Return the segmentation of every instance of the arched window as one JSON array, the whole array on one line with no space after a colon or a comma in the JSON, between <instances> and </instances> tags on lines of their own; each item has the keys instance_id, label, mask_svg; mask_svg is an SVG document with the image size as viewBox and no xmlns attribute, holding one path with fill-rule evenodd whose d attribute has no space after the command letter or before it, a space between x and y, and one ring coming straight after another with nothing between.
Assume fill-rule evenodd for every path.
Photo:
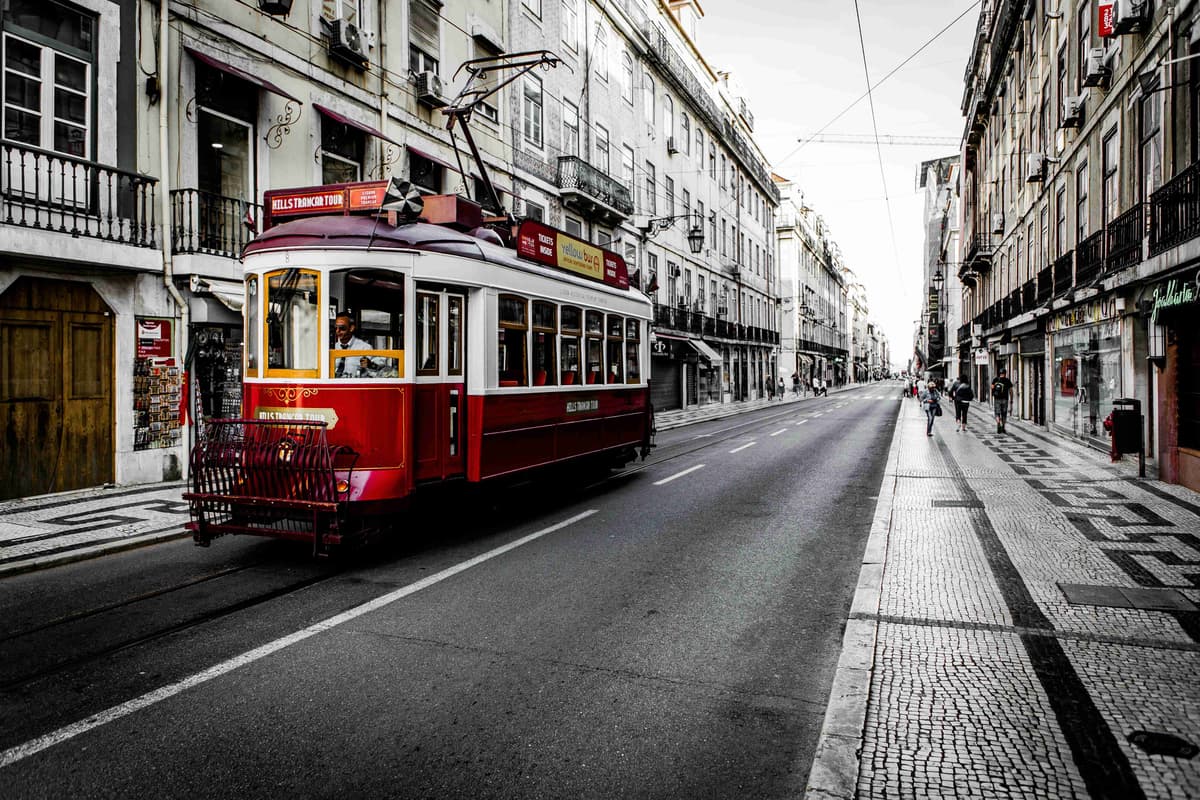
<instances>
[{"instance_id":1,"label":"arched window","mask_svg":"<svg viewBox=\"0 0 1200 800\"><path fill-rule=\"evenodd\" d=\"M682 151L686 154L690 154L690 119L686 112L681 113L680 128L680 135L679 140Z\"/></svg>"},{"instance_id":2,"label":"arched window","mask_svg":"<svg viewBox=\"0 0 1200 800\"><path fill-rule=\"evenodd\" d=\"M621 74L621 97L627 102L632 105L634 101L633 94L633 79L634 73L632 56L626 51L622 53Z\"/></svg>"},{"instance_id":3,"label":"arched window","mask_svg":"<svg viewBox=\"0 0 1200 800\"><path fill-rule=\"evenodd\" d=\"M643 94L644 112L645 120L648 126L653 127L656 121L655 106L655 83L652 77L647 72L643 72Z\"/></svg>"},{"instance_id":4,"label":"arched window","mask_svg":"<svg viewBox=\"0 0 1200 800\"><path fill-rule=\"evenodd\" d=\"M663 102L664 113L663 120L663 129L667 137L673 137L675 132L674 129L674 112L673 101L669 95L664 95Z\"/></svg>"}]
</instances>

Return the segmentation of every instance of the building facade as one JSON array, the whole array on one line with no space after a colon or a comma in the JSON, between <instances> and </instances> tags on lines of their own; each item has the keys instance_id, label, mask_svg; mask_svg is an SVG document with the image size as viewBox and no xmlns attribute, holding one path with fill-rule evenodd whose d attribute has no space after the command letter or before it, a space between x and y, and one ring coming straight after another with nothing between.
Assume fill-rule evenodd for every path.
<instances>
[{"instance_id":1,"label":"building facade","mask_svg":"<svg viewBox=\"0 0 1200 800\"><path fill-rule=\"evenodd\" d=\"M920 364L919 372L950 380L969 371L963 361L969 360L970 346L960 342L957 334L960 330L962 286L957 273L959 224L958 188L959 176L959 159L958 155L924 162L918 166L917 187L923 195L924 246L923 251L922 310L917 326L913 363Z\"/></svg>"},{"instance_id":2,"label":"building facade","mask_svg":"<svg viewBox=\"0 0 1200 800\"><path fill-rule=\"evenodd\" d=\"M1113 411L1140 406L1146 454L1157 462L1161 478L1200 489L1200 384L1196 384L1197 342L1186 316L1195 311L1195 282L1200 253L1194 210L1200 200L1195 176L1200 152L1196 123L1200 85L1196 4L1068 2L1013 0L984 3L968 66L964 97L961 277L967 287L962 311L971 324L981 386L1003 366L1016 383L1020 416L1045 425L1051 432L1108 449L1105 421Z\"/></svg>"}]
</instances>

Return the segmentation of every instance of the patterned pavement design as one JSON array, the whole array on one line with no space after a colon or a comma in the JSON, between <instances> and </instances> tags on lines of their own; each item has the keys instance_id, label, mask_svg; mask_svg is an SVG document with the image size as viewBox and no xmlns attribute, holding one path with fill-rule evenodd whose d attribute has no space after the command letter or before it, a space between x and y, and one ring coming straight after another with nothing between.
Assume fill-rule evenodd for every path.
<instances>
[{"instance_id":1,"label":"patterned pavement design","mask_svg":"<svg viewBox=\"0 0 1200 800\"><path fill-rule=\"evenodd\" d=\"M924 417L915 403L903 403L821 738L809 777L808 798L978 797L983 798L1200 798L1200 513L1200 494L1136 477L1136 460L1110 464L1105 454L1058 442L1030 426L1010 423L1007 434L996 434L977 415L975 430L959 434L944 416L926 438Z\"/></svg>"}]
</instances>

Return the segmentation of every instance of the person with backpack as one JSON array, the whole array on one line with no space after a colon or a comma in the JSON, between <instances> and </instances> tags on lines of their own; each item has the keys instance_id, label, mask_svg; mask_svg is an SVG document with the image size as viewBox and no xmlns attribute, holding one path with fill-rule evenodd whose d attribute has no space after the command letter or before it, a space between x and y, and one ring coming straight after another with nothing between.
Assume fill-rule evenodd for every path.
<instances>
[{"instance_id":1,"label":"person with backpack","mask_svg":"<svg viewBox=\"0 0 1200 800\"><path fill-rule=\"evenodd\" d=\"M1006 369L1002 366L998 371L997 377L991 382L991 394L997 427L996 433L1004 433L1009 409L1009 403L1013 384L1007 376Z\"/></svg>"},{"instance_id":2,"label":"person with backpack","mask_svg":"<svg viewBox=\"0 0 1200 800\"><path fill-rule=\"evenodd\" d=\"M965 377L960 375L951 394L955 406L956 426L956 431L967 431L967 416L970 402L974 399L973 390Z\"/></svg>"}]
</instances>

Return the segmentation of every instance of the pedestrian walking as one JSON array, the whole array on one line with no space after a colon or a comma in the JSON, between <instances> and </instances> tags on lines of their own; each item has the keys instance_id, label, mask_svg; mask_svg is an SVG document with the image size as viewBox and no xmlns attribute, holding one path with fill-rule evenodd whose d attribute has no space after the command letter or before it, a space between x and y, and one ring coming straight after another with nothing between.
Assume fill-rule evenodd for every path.
<instances>
[{"instance_id":1,"label":"pedestrian walking","mask_svg":"<svg viewBox=\"0 0 1200 800\"><path fill-rule=\"evenodd\" d=\"M779 376L777 384L777 393L778 397L781 401L785 398L786 390L784 380L782 376Z\"/></svg>"},{"instance_id":2,"label":"pedestrian walking","mask_svg":"<svg viewBox=\"0 0 1200 800\"><path fill-rule=\"evenodd\" d=\"M955 387L951 393L955 408L956 422L956 431L967 431L967 419L970 403L974 398L973 390L965 377L961 376L957 379Z\"/></svg>"},{"instance_id":3,"label":"pedestrian walking","mask_svg":"<svg viewBox=\"0 0 1200 800\"><path fill-rule=\"evenodd\" d=\"M935 381L931 380L925 384L925 388L921 391L920 400L922 407L927 417L927 436L932 436L932 429L934 418L942 415L941 402L942 396Z\"/></svg>"},{"instance_id":4,"label":"pedestrian walking","mask_svg":"<svg viewBox=\"0 0 1200 800\"><path fill-rule=\"evenodd\" d=\"M793 372L792 376L791 376L793 392L796 397L800 396L801 392L801 380L798 372Z\"/></svg>"},{"instance_id":5,"label":"pedestrian walking","mask_svg":"<svg viewBox=\"0 0 1200 800\"><path fill-rule=\"evenodd\" d=\"M991 394L996 424L996 433L1005 433L1005 430L1013 383L1008 379L1005 367L1001 367L991 383Z\"/></svg>"}]
</instances>

